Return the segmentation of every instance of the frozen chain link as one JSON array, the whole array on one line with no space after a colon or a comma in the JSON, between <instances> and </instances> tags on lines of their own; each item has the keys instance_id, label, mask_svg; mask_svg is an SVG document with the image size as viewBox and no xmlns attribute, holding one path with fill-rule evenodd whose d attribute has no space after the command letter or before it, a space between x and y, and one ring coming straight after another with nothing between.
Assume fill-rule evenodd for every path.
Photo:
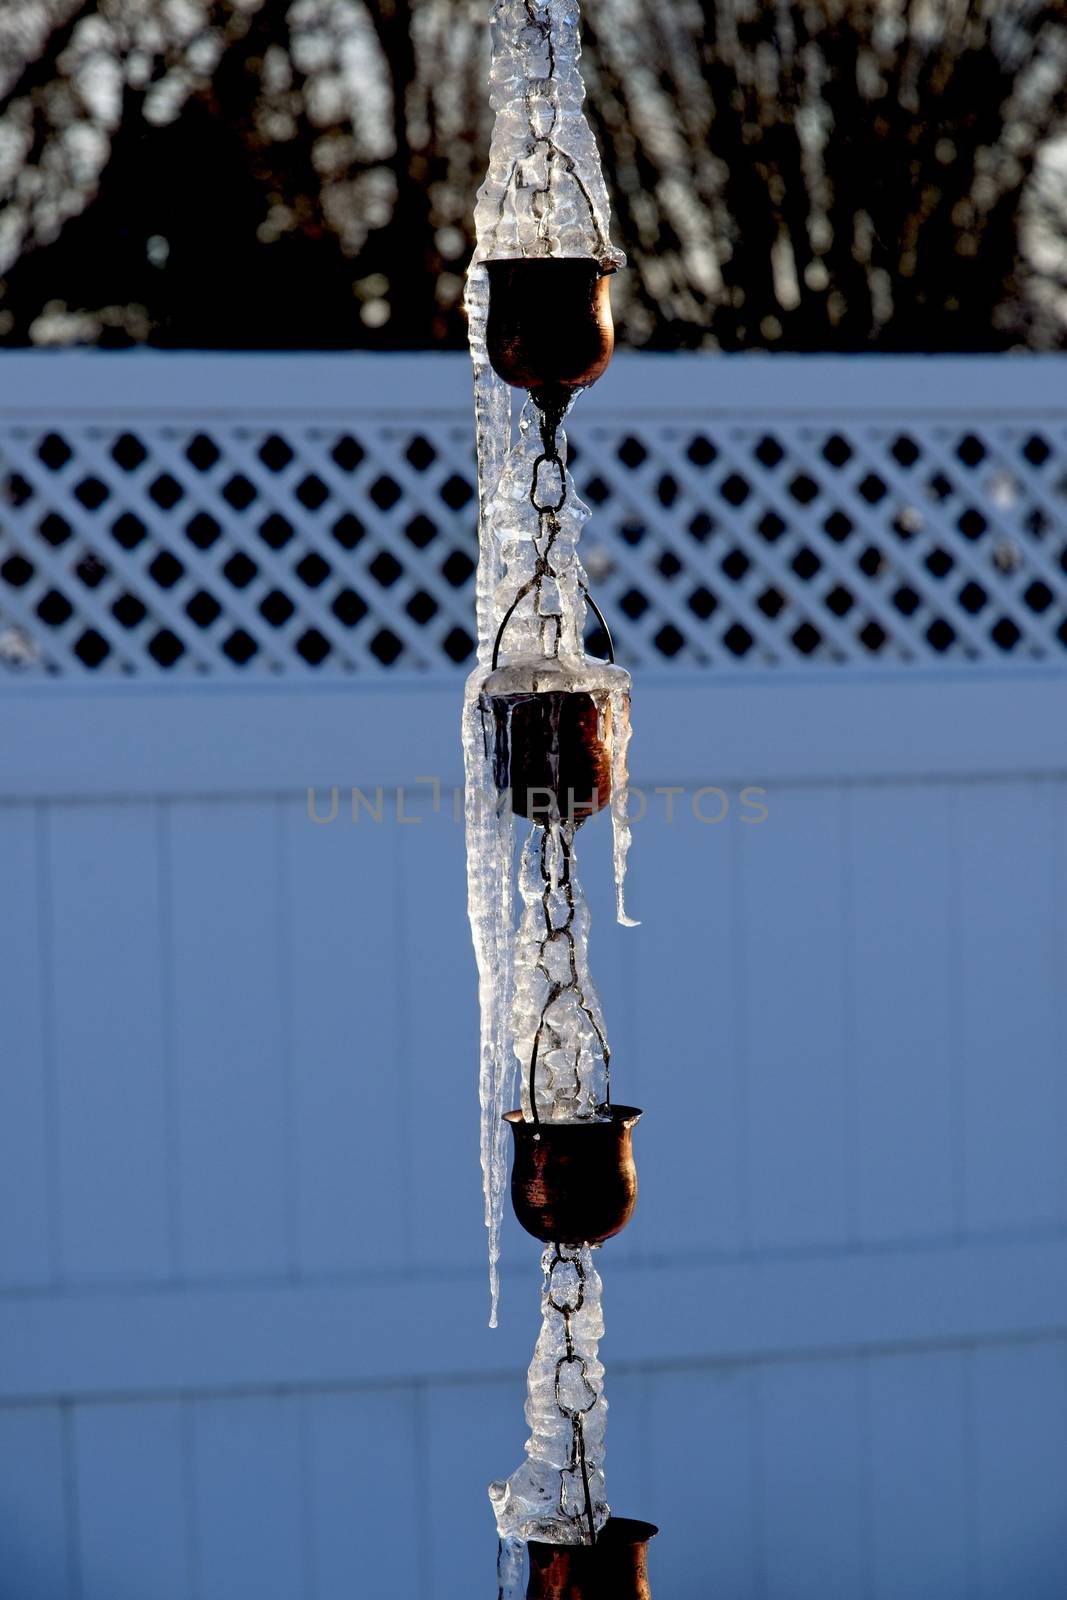
<instances>
[{"instance_id":1,"label":"frozen chain link","mask_svg":"<svg viewBox=\"0 0 1067 1600\"><path fill-rule=\"evenodd\" d=\"M590 1487L585 1438L585 1417L599 1401L600 1394L590 1381L586 1357L576 1354L571 1329L571 1319L583 1307L585 1292L585 1270L580 1249L568 1254L566 1248L557 1244L548 1269L548 1302L563 1318L567 1352L557 1360L554 1389L556 1403L561 1413L572 1424L572 1451L568 1471L580 1470L583 1495L583 1510L589 1532L589 1543L595 1543L596 1527ZM559 1301L554 1280L557 1268L574 1267L577 1281L574 1305ZM581 1396L585 1404L577 1404L578 1396L564 1399L564 1373L576 1367ZM565 1473L561 1473L559 1510L562 1516L572 1515L567 1504L567 1481Z\"/></svg>"},{"instance_id":2,"label":"frozen chain link","mask_svg":"<svg viewBox=\"0 0 1067 1600\"><path fill-rule=\"evenodd\" d=\"M604 1370L598 1358L598 1342L603 1332L600 1280L589 1244L575 1245L548 1244L542 1252L542 1327L528 1375L526 1415L532 1431L526 1446L526 1460L507 1481L490 1486L500 1539L510 1535L564 1545L591 1544L608 1517L603 1466L607 1401L603 1391Z\"/></svg>"},{"instance_id":3,"label":"frozen chain link","mask_svg":"<svg viewBox=\"0 0 1067 1600\"><path fill-rule=\"evenodd\" d=\"M534 965L547 984L524 1078L526 1089L524 1109L535 1123L541 1120L538 1099L538 1064L545 1061L545 1043L551 1056L566 1049L566 1043L550 1020L550 1011L570 994L595 1039L604 1074L604 1093L602 1102L593 1087L596 1080L587 1070L583 1076L581 1058L587 1042L579 1031L571 1040L573 1059L568 1062L570 1082L559 1083L559 1065L542 1074L548 1079L540 1095L548 1119L557 1121L562 1114L583 1119L595 1116L610 1102L610 1050L595 996L588 995L580 979L574 929L576 913L576 881L572 876L574 824L555 819L542 830L539 851L540 872L543 889L539 899L544 926ZM564 950L563 962L555 959L558 946Z\"/></svg>"}]
</instances>

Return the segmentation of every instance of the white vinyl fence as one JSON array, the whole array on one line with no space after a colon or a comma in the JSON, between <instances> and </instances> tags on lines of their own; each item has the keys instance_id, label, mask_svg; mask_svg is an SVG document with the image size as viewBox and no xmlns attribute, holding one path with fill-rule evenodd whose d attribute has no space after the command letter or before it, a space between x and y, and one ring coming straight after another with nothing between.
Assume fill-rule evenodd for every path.
<instances>
[{"instance_id":1,"label":"white vinyl fence","mask_svg":"<svg viewBox=\"0 0 1067 1600\"><path fill-rule=\"evenodd\" d=\"M0 750L0 1598L8 1600L451 1600L492 1593L495 1544L484 1484L521 1458L523 1375L538 1316L537 1246L509 1222L501 1330L487 1331L477 1155L475 982L465 919L457 715L471 629L474 534L468 376L459 358L83 356L4 356L0 388ZM656 1600L1059 1600L1067 1561L1067 393L1059 361L816 361L622 357L572 416L576 479L595 513L586 539L591 582L635 681L633 776L646 810L634 827L631 931L612 923L606 822L583 828L578 848L595 915L592 957L612 1036L618 1094L648 1109L635 1137L642 1191L633 1226L604 1249L609 1495L616 1510L661 1524L651 1563Z\"/></svg>"}]
</instances>

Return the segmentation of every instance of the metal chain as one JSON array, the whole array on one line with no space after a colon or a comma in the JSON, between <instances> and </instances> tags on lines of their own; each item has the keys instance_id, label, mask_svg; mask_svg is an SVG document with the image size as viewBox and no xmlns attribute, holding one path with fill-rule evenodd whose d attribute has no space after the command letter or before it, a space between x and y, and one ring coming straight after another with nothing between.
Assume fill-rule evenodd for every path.
<instances>
[{"instance_id":1,"label":"metal chain","mask_svg":"<svg viewBox=\"0 0 1067 1600\"><path fill-rule=\"evenodd\" d=\"M567 406L539 409L542 451L534 461L528 498L539 516L539 532L534 545L537 553L533 573L520 587L507 609L498 628L492 656L492 669L496 670L503 635L518 606L530 593L534 592L534 615L539 615L542 588L545 578L558 578L549 565L549 558L561 528L558 514L566 501L567 489L566 469L558 446L558 431ZM543 654L554 658L558 657L562 629L561 616L543 618L541 624L541 645ZM538 481L540 468L543 463L555 466L559 474L559 494L556 500L547 504L540 503ZM546 646L546 624L555 620L555 639L550 651Z\"/></svg>"},{"instance_id":2,"label":"metal chain","mask_svg":"<svg viewBox=\"0 0 1067 1600\"><path fill-rule=\"evenodd\" d=\"M586 1358L576 1354L570 1320L583 1307L585 1294L585 1269L580 1246L568 1252L567 1247L556 1244L546 1273L548 1305L563 1317L566 1352L556 1363L554 1390L556 1404L561 1414L572 1424L572 1442L570 1462L560 1475L559 1511L562 1517L571 1521L572 1515L566 1504L566 1472L580 1471L583 1486L584 1514L589 1532L589 1544L596 1544L596 1528L589 1479L585 1440L584 1418L599 1401L599 1396L589 1380ZM577 1294L573 1305L556 1299L552 1280L556 1267L562 1264L573 1265L577 1278ZM569 1404L561 1395L561 1381L565 1368L577 1366L579 1380L590 1398L586 1405Z\"/></svg>"},{"instance_id":3,"label":"metal chain","mask_svg":"<svg viewBox=\"0 0 1067 1600\"><path fill-rule=\"evenodd\" d=\"M558 575L551 569L550 558L561 530L559 515L567 499L567 473L559 448L559 432L564 408L539 409L542 450L533 463L529 499L539 516L540 530L537 542L538 555L533 574L526 587L534 590L534 614L539 617L544 580L550 577L558 581ZM558 657L562 631L562 612L541 620L541 646L543 654ZM558 476L558 489L555 499L541 488L541 467L553 469ZM555 623L555 636L549 647L547 636L549 623Z\"/></svg>"},{"instance_id":4,"label":"metal chain","mask_svg":"<svg viewBox=\"0 0 1067 1600\"><path fill-rule=\"evenodd\" d=\"M562 1042L546 1016L552 1005L567 991L574 992L579 1008L588 1020L596 1036L604 1063L606 1080L604 1105L610 1105L610 1048L579 981L573 925L576 906L571 870L575 824L554 819L542 831L539 860L544 887L541 897L545 931L540 942L535 968L546 978L548 989L534 1037L528 1073L528 1081L532 1120L536 1123L540 1121L536 1098L536 1070L543 1037L547 1033L554 1048ZM565 941L568 970L566 981L554 978L548 962L548 947L561 939ZM557 925L553 922L551 902L554 892L562 892L566 913L564 921ZM548 857L551 844L562 866L554 881ZM576 1080L579 1071L575 1061Z\"/></svg>"}]
</instances>

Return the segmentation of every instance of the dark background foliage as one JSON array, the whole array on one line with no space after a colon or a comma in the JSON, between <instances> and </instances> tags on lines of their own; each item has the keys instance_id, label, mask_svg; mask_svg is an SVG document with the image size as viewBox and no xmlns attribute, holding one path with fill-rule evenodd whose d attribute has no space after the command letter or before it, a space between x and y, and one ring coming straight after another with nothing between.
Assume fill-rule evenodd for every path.
<instances>
[{"instance_id":1,"label":"dark background foliage","mask_svg":"<svg viewBox=\"0 0 1067 1600\"><path fill-rule=\"evenodd\" d=\"M417 348L463 344L462 276L471 247L470 212L488 149L486 0L28 0L0 16L0 337L9 345L79 342L225 348ZM1067 6L1022 0L674 0L669 4L600 0L585 7L588 109L605 158L618 237L631 259L614 295L622 340L651 348L961 350L1063 346L1067 297Z\"/></svg>"}]
</instances>

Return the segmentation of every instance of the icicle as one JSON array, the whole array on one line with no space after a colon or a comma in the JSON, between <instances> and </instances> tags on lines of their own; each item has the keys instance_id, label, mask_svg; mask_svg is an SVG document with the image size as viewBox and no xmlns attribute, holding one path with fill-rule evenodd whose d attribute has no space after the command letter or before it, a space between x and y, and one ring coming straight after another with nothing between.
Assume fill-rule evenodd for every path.
<instances>
[{"instance_id":1,"label":"icicle","mask_svg":"<svg viewBox=\"0 0 1067 1600\"><path fill-rule=\"evenodd\" d=\"M624 898L627 858L631 842L631 830L628 818L628 771L627 750L631 735L630 704L628 689L613 687L610 694L612 767L611 780L612 797L611 802L614 876L617 922L624 926L633 927L641 925L626 914Z\"/></svg>"},{"instance_id":2,"label":"icicle","mask_svg":"<svg viewBox=\"0 0 1067 1600\"><path fill-rule=\"evenodd\" d=\"M478 971L481 1024L479 1086L481 1121L480 1145L490 1270L490 1327L496 1327L499 1292L499 1238L507 1180L507 1130L501 1117L513 1104L514 1067L510 1039L512 972L512 834L510 813L497 793L491 760L487 759L479 694L480 674L475 673L468 681L463 717L463 743L465 774L465 815L468 874L468 911Z\"/></svg>"},{"instance_id":3,"label":"icicle","mask_svg":"<svg viewBox=\"0 0 1067 1600\"><path fill-rule=\"evenodd\" d=\"M525 1593L525 1541L518 1537L510 1535L500 1539L498 1550L498 1600L522 1600Z\"/></svg>"},{"instance_id":4,"label":"icicle","mask_svg":"<svg viewBox=\"0 0 1067 1600\"><path fill-rule=\"evenodd\" d=\"M488 524L489 507L495 497L510 444L511 420L511 390L493 371L486 352L486 330L489 289L487 274L477 254L468 273L465 296L474 380L476 437L479 495L479 562L476 580L476 611L479 664L488 663L499 619L495 616L494 597L501 578L500 547Z\"/></svg>"}]
</instances>

